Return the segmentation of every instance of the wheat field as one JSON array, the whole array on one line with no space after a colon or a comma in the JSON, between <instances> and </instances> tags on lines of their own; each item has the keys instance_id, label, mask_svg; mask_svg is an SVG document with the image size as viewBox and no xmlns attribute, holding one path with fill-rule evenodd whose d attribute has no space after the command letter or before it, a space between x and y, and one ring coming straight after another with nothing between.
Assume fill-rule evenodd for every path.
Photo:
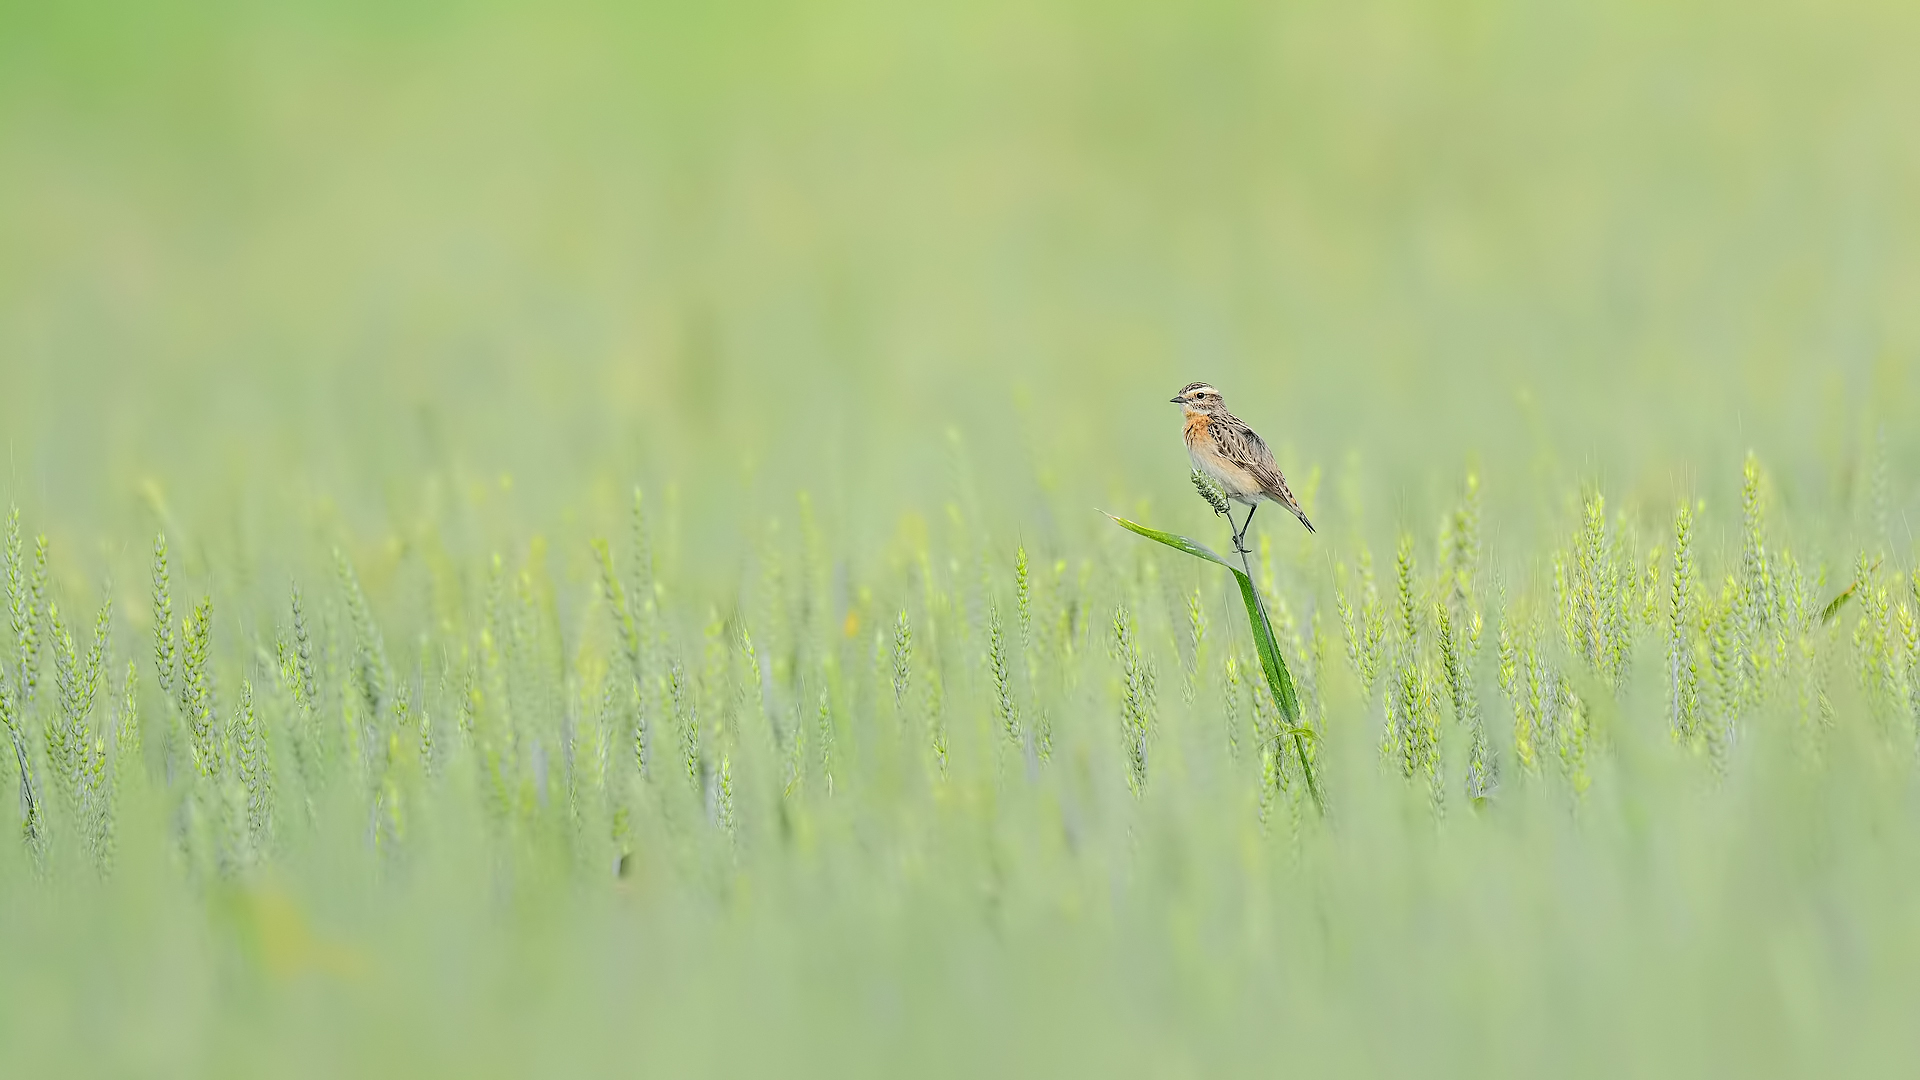
<instances>
[{"instance_id":1,"label":"wheat field","mask_svg":"<svg viewBox=\"0 0 1920 1080\"><path fill-rule=\"evenodd\" d=\"M0 1072L10 1075L260 1076L791 1075L1904 1075L1920 1049L1920 557L1916 371L1920 139L1907 117L1920 19L1898 5L1157 4L489 3L130 4L0 8L0 426L8 451L0 676ZM1230 573L1116 526L1109 514L1224 550L1228 529L1194 490L1170 392L1206 378L1269 440L1320 532L1261 513L1244 598ZM1268 615L1287 692L1273 685L1249 607Z\"/></svg>"}]
</instances>

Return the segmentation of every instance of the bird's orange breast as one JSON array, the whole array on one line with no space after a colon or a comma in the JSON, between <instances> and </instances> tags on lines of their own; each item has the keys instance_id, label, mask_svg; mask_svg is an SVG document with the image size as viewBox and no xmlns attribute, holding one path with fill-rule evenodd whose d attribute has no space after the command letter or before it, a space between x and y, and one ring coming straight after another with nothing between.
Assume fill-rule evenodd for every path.
<instances>
[{"instance_id":1,"label":"bird's orange breast","mask_svg":"<svg viewBox=\"0 0 1920 1080\"><path fill-rule=\"evenodd\" d=\"M1208 429L1209 419L1207 414L1199 412L1188 412L1185 419L1184 436L1189 446L1193 446L1197 442L1206 443L1211 441L1211 436Z\"/></svg>"}]
</instances>

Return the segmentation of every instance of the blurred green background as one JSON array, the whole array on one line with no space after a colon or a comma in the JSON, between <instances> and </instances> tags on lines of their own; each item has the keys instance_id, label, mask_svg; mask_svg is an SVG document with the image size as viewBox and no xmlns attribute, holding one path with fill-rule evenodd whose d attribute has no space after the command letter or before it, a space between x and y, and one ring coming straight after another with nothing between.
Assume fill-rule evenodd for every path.
<instances>
[{"instance_id":1,"label":"blurred green background","mask_svg":"<svg viewBox=\"0 0 1920 1080\"><path fill-rule=\"evenodd\" d=\"M526 731L566 749L615 648L585 538L624 531L636 484L658 524L667 645L703 704L830 697L849 745L917 708L888 678L894 612L913 612L925 672L949 673L957 780L856 744L840 793L804 788L796 842L770 765L741 748L741 842L690 812L633 882L588 881L557 797L498 827L459 772L418 788L417 848L370 851L365 787L284 824L261 876L241 882L206 869L165 697L144 683L151 787L128 784L117 879L95 890L0 841L0 1026L19 1062L57 1072L85 1039L122 1075L515 1075L680 1060L722 1075L836 1063L852 1074L1328 1072L1630 1075L1844 1071L1911 1061L1920 855L1908 734L1849 665L1882 664L1904 578L1883 579L1876 616L1806 632L1794 660L1837 721L1807 754L1789 686L1737 719L1762 733L1708 764L1667 736L1663 642L1651 617L1618 701L1580 683L1608 725L1584 797L1515 771L1492 812L1437 817L1375 754L1380 702L1348 679L1333 595L1368 542L1391 604L1395 532L1429 538L1472 467L1485 476L1487 637L1477 671L1489 728L1512 725L1493 688L1499 604L1544 626L1548 564L1593 489L1642 527L1619 546L1668 535L1676 504L1703 495L1704 609L1734 624L1741 455L1764 462L1767 544L1795 543L1819 600L1845 586L1858 553L1911 552L1920 338L1920 9L1902 3L1234 2L132 3L0 1L0 487L51 540L54 587L71 622L113 576L119 665L148 676L147 554L157 529L173 539L179 610L212 593L224 708L248 671L282 736L298 714L268 689L291 578L309 591L353 730L352 687L354 566L401 675L447 725L500 609L530 618ZM1272 442L1323 532L1273 532L1279 584L1320 653L1336 825L1267 805L1255 752L1229 758L1188 611L1211 611L1222 656L1240 631L1198 570L1109 527L1094 505L1218 540L1188 482L1171 391L1207 378ZM1021 701L1057 705L1061 754L1036 782L994 756L985 612L1009 613L1014 542L1033 550L1044 643ZM1162 678L1163 753L1152 798L1121 786L1111 618L1131 605ZM742 666L744 628L786 669ZM826 538L790 527L804 490Z\"/></svg>"},{"instance_id":2,"label":"blurred green background","mask_svg":"<svg viewBox=\"0 0 1920 1080\"><path fill-rule=\"evenodd\" d=\"M0 7L0 400L15 498L65 526L97 528L141 510L139 484L156 480L184 516L226 505L227 492L320 494L372 528L434 468L522 479L516 505L537 521L566 515L594 485L679 483L692 521L726 523L747 503L810 489L858 536L944 496L945 428L964 434L996 511L1020 525L1039 482L1076 508L1185 483L1168 392L1195 377L1214 380L1296 468L1358 464L1409 500L1478 460L1494 499L1542 471L1669 499L1754 447L1813 505L1840 505L1865 440L1884 427L1896 458L1910 447L1919 281L1916 15L1895 3L1245 3L119 4L85 1Z\"/></svg>"}]
</instances>

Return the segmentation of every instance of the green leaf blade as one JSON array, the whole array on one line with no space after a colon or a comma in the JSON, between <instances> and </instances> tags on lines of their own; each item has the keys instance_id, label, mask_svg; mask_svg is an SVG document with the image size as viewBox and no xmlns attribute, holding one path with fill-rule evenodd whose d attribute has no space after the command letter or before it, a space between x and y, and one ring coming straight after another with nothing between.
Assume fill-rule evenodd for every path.
<instances>
[{"instance_id":1,"label":"green leaf blade","mask_svg":"<svg viewBox=\"0 0 1920 1080\"><path fill-rule=\"evenodd\" d=\"M1118 516L1101 511L1117 524L1132 532L1183 552L1218 564L1233 569L1232 565L1210 549L1187 537L1147 527Z\"/></svg>"},{"instance_id":2,"label":"green leaf blade","mask_svg":"<svg viewBox=\"0 0 1920 1080\"><path fill-rule=\"evenodd\" d=\"M1288 670L1281 656L1262 605L1251 579L1241 570L1230 567L1239 586L1263 671L1273 697L1282 715L1291 727L1299 724L1299 711L1297 699Z\"/></svg>"},{"instance_id":3,"label":"green leaf blade","mask_svg":"<svg viewBox=\"0 0 1920 1080\"><path fill-rule=\"evenodd\" d=\"M1297 696L1288 670L1253 582L1244 570L1229 563L1210 549L1184 536L1149 528L1112 514L1106 514L1118 525L1136 534L1183 552L1224 566L1232 572L1239 586L1267 685L1284 721L1281 737L1290 737L1314 801L1324 814L1325 807L1305 745L1306 740L1318 736L1301 722Z\"/></svg>"}]
</instances>

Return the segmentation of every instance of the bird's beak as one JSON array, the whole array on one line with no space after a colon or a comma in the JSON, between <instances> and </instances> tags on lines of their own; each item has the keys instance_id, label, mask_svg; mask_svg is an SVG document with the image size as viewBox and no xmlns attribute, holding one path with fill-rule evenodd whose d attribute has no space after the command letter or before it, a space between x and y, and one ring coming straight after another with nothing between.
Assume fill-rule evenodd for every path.
<instances>
[{"instance_id":1,"label":"bird's beak","mask_svg":"<svg viewBox=\"0 0 1920 1080\"><path fill-rule=\"evenodd\" d=\"M1177 397L1170 399L1170 403L1180 404L1185 404L1184 398L1180 397Z\"/></svg>"}]
</instances>

